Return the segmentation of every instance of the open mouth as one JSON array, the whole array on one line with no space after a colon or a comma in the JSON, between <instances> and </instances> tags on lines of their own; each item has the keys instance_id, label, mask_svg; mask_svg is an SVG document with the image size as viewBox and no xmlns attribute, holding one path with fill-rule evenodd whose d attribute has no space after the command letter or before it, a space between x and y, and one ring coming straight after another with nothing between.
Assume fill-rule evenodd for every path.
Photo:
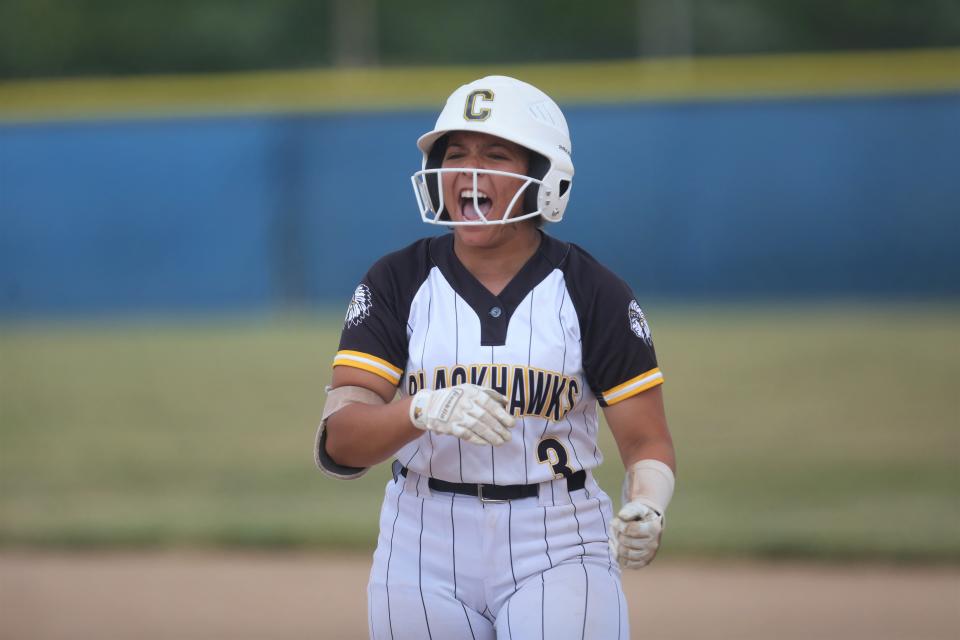
<instances>
[{"instance_id":1,"label":"open mouth","mask_svg":"<svg viewBox=\"0 0 960 640\"><path fill-rule=\"evenodd\" d=\"M465 189L460 192L460 210L464 218L468 220L480 220L481 213L484 218L488 217L492 208L492 201L488 195L483 192L478 190Z\"/></svg>"}]
</instances>

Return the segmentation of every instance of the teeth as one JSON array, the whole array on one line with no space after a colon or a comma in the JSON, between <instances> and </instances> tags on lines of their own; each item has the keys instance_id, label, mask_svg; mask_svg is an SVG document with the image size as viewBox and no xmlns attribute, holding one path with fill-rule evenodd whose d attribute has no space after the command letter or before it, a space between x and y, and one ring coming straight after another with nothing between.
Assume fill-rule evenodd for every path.
<instances>
[{"instance_id":1,"label":"teeth","mask_svg":"<svg viewBox=\"0 0 960 640\"><path fill-rule=\"evenodd\" d=\"M489 199L489 196L483 192L479 190L475 192L472 190L468 190L466 189L461 191L460 198L473 198L475 193L478 200L480 198Z\"/></svg>"}]
</instances>

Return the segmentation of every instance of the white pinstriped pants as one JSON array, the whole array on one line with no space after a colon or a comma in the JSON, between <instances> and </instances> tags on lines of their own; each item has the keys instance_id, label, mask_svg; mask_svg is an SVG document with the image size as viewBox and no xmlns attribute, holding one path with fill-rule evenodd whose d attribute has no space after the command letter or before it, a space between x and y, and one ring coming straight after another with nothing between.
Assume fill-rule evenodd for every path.
<instances>
[{"instance_id":1,"label":"white pinstriped pants","mask_svg":"<svg viewBox=\"0 0 960 640\"><path fill-rule=\"evenodd\" d=\"M610 558L606 528L611 518L611 502L588 472L585 488L568 494L565 481L543 483L538 496L502 503L483 503L476 497L429 491L426 478L412 471L388 483L380 519L380 533L368 587L369 636L376 640L426 639L435 640L548 639L629 639L628 616L617 564Z\"/></svg>"}]
</instances>

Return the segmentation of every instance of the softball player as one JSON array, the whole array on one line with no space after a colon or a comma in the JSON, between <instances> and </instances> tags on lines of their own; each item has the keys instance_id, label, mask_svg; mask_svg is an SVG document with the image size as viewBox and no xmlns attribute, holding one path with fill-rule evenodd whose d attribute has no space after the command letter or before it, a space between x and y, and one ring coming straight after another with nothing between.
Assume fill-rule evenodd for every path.
<instances>
[{"instance_id":1,"label":"softball player","mask_svg":"<svg viewBox=\"0 0 960 640\"><path fill-rule=\"evenodd\" d=\"M509 77L490 76L462 86L451 95L433 130L418 139L424 165L412 178L423 221L452 228L451 234L423 239L374 263L350 302L315 449L317 463L324 472L342 479L359 477L372 465L393 458L393 479L387 484L368 591L369 627L372 638L630 638L619 569L644 567L655 555L674 484L674 455L659 387L662 382L647 321L628 286L577 246L557 240L541 231L542 222L560 222L569 200L573 169L568 128L559 107L537 88ZM598 404L603 408L626 468L622 506L617 515L590 471L604 460L597 446Z\"/></svg>"}]
</instances>

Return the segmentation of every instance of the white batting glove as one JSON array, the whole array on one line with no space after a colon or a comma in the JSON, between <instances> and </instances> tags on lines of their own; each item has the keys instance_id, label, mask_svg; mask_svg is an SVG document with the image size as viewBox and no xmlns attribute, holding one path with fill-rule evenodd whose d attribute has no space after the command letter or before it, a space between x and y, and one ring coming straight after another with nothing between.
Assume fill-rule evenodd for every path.
<instances>
[{"instance_id":1,"label":"white batting glove","mask_svg":"<svg viewBox=\"0 0 960 640\"><path fill-rule=\"evenodd\" d=\"M659 547L664 523L663 515L641 501L633 501L625 504L611 522L609 542L611 553L622 567L630 569L638 569L647 565L654 557Z\"/></svg>"},{"instance_id":2,"label":"white batting glove","mask_svg":"<svg viewBox=\"0 0 960 640\"><path fill-rule=\"evenodd\" d=\"M411 422L418 428L440 434L452 435L473 444L498 446L511 439L510 429L515 425L515 418L506 411L507 399L495 390L471 384L463 384L437 390L424 389L414 394L409 413Z\"/></svg>"}]
</instances>

